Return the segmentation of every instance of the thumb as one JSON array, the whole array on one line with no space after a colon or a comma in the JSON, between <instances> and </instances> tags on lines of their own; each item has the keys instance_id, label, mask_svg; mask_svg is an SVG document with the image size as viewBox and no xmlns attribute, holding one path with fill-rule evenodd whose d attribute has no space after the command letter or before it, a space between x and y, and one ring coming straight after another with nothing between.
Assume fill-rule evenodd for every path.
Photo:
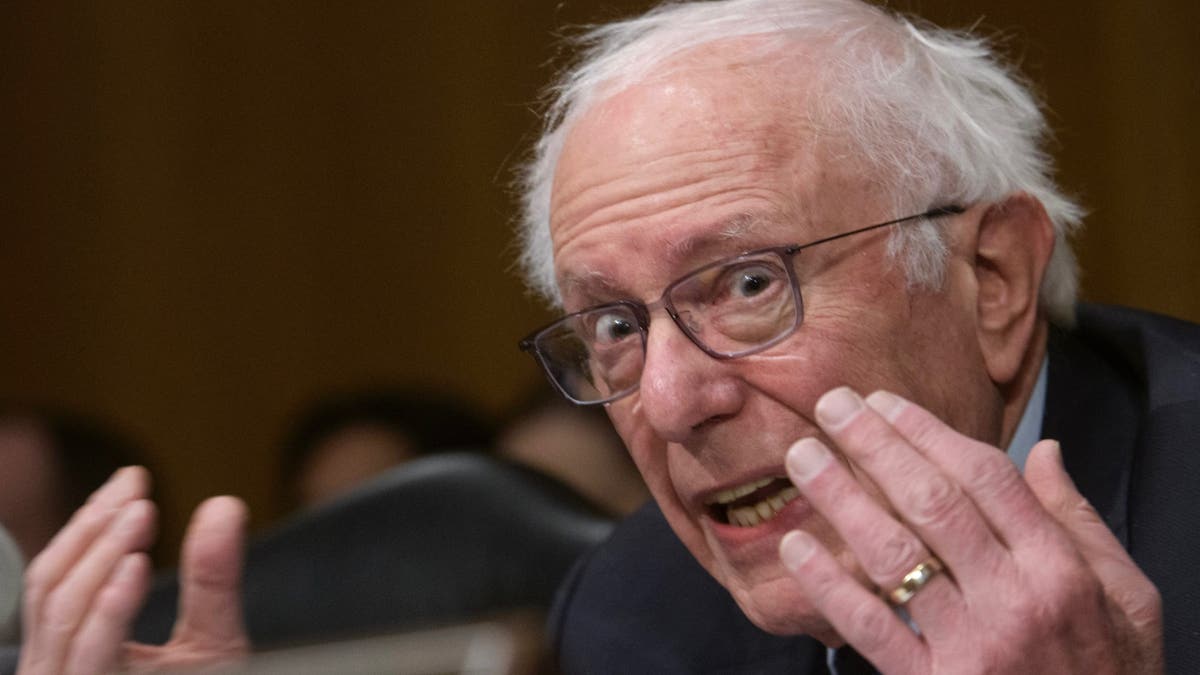
<instances>
[{"instance_id":1,"label":"thumb","mask_svg":"<svg viewBox=\"0 0 1200 675\"><path fill-rule=\"evenodd\" d=\"M1139 631L1154 633L1161 622L1161 600L1153 584L1140 570L1105 523L1102 517L1077 489L1063 466L1060 444L1056 441L1044 440L1035 445L1027 461L1025 477L1031 489L1042 504L1065 530L1102 585L1108 597Z\"/></svg>"},{"instance_id":2,"label":"thumb","mask_svg":"<svg viewBox=\"0 0 1200 675\"><path fill-rule=\"evenodd\" d=\"M208 499L198 507L189 525L183 544L180 577L180 610L171 643L189 643L192 647L226 651L241 651L248 646L242 610L241 585L246 525L249 511L242 500L225 496Z\"/></svg>"},{"instance_id":3,"label":"thumb","mask_svg":"<svg viewBox=\"0 0 1200 675\"><path fill-rule=\"evenodd\" d=\"M1106 525L1100 515L1077 489L1064 467L1059 443L1054 440L1042 440L1033 447L1026 463L1025 480L1041 504L1067 532L1088 561L1092 563L1096 556L1118 555L1128 559L1119 542Z\"/></svg>"}]
</instances>

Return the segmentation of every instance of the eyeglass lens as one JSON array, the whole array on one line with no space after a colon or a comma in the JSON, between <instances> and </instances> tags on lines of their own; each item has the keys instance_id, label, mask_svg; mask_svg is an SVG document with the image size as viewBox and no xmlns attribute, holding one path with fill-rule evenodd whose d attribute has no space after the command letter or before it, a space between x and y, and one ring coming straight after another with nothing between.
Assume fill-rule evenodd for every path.
<instances>
[{"instance_id":1,"label":"eyeglass lens","mask_svg":"<svg viewBox=\"0 0 1200 675\"><path fill-rule=\"evenodd\" d=\"M765 347L787 335L798 324L799 304L783 254L774 251L750 254L701 268L667 288L663 303L685 334L711 356L730 359ZM616 303L573 314L543 331L535 338L538 354L557 385L571 398L580 402L595 402L618 397L638 386L644 362L646 330L632 304Z\"/></svg>"}]
</instances>

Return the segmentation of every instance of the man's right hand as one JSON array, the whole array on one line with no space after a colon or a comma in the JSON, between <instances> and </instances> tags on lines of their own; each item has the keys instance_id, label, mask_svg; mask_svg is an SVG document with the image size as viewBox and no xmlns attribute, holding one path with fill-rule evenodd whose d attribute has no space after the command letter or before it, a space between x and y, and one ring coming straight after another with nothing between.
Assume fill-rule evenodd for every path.
<instances>
[{"instance_id":1,"label":"man's right hand","mask_svg":"<svg viewBox=\"0 0 1200 675\"><path fill-rule=\"evenodd\" d=\"M197 508L188 527L181 555L179 615L170 641L161 647L127 642L130 629L148 591L152 569L146 551L155 536L155 508L148 498L150 479L145 469L129 466L118 472L86 502L32 563L27 571L22 620L24 636L17 675L47 675L145 670L210 663L237 658L246 653L249 645L242 618L240 584L247 509L238 498L212 497Z\"/></svg>"}]
</instances>

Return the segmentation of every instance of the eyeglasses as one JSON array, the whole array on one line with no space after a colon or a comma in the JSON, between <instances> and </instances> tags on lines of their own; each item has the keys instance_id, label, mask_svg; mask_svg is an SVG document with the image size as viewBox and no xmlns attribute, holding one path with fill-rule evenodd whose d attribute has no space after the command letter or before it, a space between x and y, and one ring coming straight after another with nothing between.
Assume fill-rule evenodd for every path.
<instances>
[{"instance_id":1,"label":"eyeglasses","mask_svg":"<svg viewBox=\"0 0 1200 675\"><path fill-rule=\"evenodd\" d=\"M918 214L863 227L805 243L758 249L705 265L668 285L659 299L647 305L633 300L621 300L587 308L563 317L535 331L519 343L519 348L534 355L553 385L569 400L580 405L604 404L621 398L637 390L643 369L651 313L661 307L691 342L714 359L728 360L760 352L789 337L803 321L803 304L794 264L795 255L806 248L896 224L964 213L963 207L947 205Z\"/></svg>"}]
</instances>

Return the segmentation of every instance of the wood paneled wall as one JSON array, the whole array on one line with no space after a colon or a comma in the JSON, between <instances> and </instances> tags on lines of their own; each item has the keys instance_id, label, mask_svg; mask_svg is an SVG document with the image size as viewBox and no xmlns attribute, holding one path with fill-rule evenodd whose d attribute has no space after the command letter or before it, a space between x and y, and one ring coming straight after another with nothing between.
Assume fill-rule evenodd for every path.
<instances>
[{"instance_id":1,"label":"wood paneled wall","mask_svg":"<svg viewBox=\"0 0 1200 675\"><path fill-rule=\"evenodd\" d=\"M417 381L465 394L495 413L540 379L514 342L545 317L511 272L509 172L537 128L532 105L557 50L552 35L566 25L613 18L650 3L523 0L500 2L26 2L0 10L0 138L4 138L0 179L0 397L49 399L112 418L151 446L165 486L162 496L172 542L192 506L209 493L236 493L248 499L260 524L275 516L275 449L289 413L318 393L376 380ZM1088 298L1140 305L1200 321L1197 134L1188 116L1200 107L1196 2L913 0L904 4L941 23L1004 31L1008 47L1051 103L1064 181L1093 211L1079 247Z\"/></svg>"}]
</instances>

